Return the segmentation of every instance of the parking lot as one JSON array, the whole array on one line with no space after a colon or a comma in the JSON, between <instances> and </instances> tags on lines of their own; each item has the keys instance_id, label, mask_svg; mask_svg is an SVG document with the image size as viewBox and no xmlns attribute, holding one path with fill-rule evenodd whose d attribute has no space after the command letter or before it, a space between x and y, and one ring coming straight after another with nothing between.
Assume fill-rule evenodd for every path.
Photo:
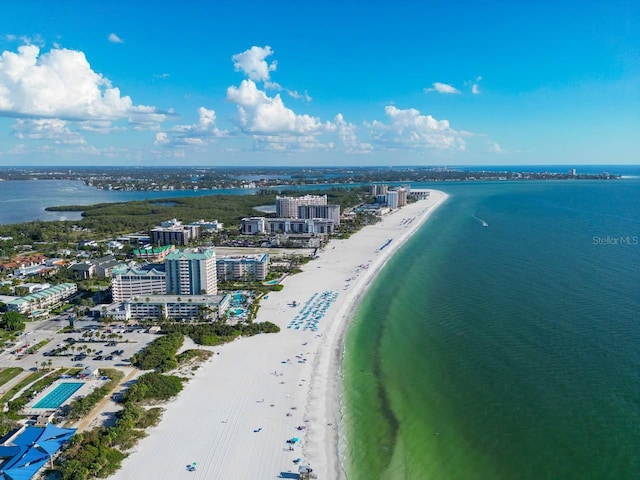
<instances>
[{"instance_id":1,"label":"parking lot","mask_svg":"<svg viewBox=\"0 0 640 480\"><path fill-rule=\"evenodd\" d=\"M129 360L132 355L157 338L156 334L147 333L144 328L137 326L123 326L111 327L100 324L94 320L85 318L75 322L75 332L60 332L64 327L68 326L68 322L61 319L52 319L28 323L25 332L18 336L14 346L6 346L0 355L0 367L9 367L16 366L26 369L49 367L55 368L68 367L93 366L107 368L130 365ZM26 354L27 349L46 340L47 344L38 349L36 353Z\"/></svg>"}]
</instances>

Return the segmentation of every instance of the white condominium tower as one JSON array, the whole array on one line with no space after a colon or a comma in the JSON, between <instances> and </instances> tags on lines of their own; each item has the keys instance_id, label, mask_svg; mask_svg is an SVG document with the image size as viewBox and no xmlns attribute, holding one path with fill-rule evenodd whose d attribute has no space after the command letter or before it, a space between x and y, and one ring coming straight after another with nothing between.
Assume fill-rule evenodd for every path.
<instances>
[{"instance_id":1,"label":"white condominium tower","mask_svg":"<svg viewBox=\"0 0 640 480\"><path fill-rule=\"evenodd\" d=\"M162 295L166 294L166 275L163 265L130 266L123 264L113 269L111 281L112 295L114 302L121 302L137 296Z\"/></svg>"},{"instance_id":2,"label":"white condominium tower","mask_svg":"<svg viewBox=\"0 0 640 480\"><path fill-rule=\"evenodd\" d=\"M298 207L305 205L327 205L327 196L325 195L320 196L314 195L304 195L306 196L296 197L276 196L276 217L281 218L298 218Z\"/></svg>"},{"instance_id":3,"label":"white condominium tower","mask_svg":"<svg viewBox=\"0 0 640 480\"><path fill-rule=\"evenodd\" d=\"M216 257L213 249L184 249L186 250L175 251L171 253L166 257L165 264L167 275L167 293L171 295L217 295Z\"/></svg>"}]
</instances>

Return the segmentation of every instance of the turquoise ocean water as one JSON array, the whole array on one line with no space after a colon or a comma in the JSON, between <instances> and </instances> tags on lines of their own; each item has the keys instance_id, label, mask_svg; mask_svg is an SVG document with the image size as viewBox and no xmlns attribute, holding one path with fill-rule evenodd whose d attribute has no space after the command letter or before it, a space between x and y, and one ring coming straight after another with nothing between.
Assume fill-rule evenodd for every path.
<instances>
[{"instance_id":1,"label":"turquoise ocean water","mask_svg":"<svg viewBox=\"0 0 640 480\"><path fill-rule=\"evenodd\" d=\"M613 182L586 181L434 185L452 196L387 264L360 305L347 336L343 366L344 464L349 479L496 479L640 479L640 179L627 179Z\"/></svg>"}]
</instances>

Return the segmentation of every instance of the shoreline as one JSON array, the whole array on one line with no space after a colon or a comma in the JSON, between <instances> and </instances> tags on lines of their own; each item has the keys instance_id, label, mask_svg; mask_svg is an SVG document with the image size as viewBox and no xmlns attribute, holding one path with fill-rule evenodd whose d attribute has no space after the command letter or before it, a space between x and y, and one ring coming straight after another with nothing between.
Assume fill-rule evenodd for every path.
<instances>
[{"instance_id":1,"label":"shoreline","mask_svg":"<svg viewBox=\"0 0 640 480\"><path fill-rule=\"evenodd\" d=\"M440 191L431 190L432 194L439 196L434 203L426 200L429 204L406 231L386 247L382 256L378 257L374 268L369 269L352 292L352 296L337 314L334 322L339 325L339 331L334 342L336 355L332 356L332 363L329 370L333 373L333 381L328 383L325 394L329 408L328 417L333 419L338 428L333 437L328 439L325 449L325 453L334 452L333 458L338 461L332 469L334 476L325 478L334 478L338 480L346 480L344 450L341 446L347 442L346 427L343 422L344 414L344 406L342 402L344 394L344 387L342 375L342 370L345 352L345 342L351 322L361 301L366 295L372 283L387 263L393 256L417 231L449 196ZM402 210L394 213L400 213Z\"/></svg>"},{"instance_id":2,"label":"shoreline","mask_svg":"<svg viewBox=\"0 0 640 480\"><path fill-rule=\"evenodd\" d=\"M432 190L431 196L386 215L381 222L362 229L346 240L331 240L317 258L303 266L301 273L285 278L283 291L270 293L262 299L256 322L271 321L280 326L281 333L244 338L210 349L218 353L190 375L190 380L178 397L167 403L160 424L147 431L148 435L130 453L113 479L147 478L166 479L244 478L273 479L284 473L296 473L299 465L310 465L319 479L345 479L341 446L344 441L342 418L342 364L346 334L356 309L376 275L392 256L448 197L444 192ZM184 467L196 461L198 471L190 472ZM295 438L300 439L292 444L285 441Z\"/></svg>"}]
</instances>

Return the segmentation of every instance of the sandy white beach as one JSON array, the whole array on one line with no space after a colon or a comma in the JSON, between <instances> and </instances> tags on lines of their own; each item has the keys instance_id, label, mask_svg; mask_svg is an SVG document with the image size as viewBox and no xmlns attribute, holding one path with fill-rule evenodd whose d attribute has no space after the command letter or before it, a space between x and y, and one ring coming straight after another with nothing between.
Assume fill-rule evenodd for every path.
<instances>
[{"instance_id":1,"label":"sandy white beach","mask_svg":"<svg viewBox=\"0 0 640 480\"><path fill-rule=\"evenodd\" d=\"M366 227L347 240L332 240L316 259L305 265L302 273L286 278L282 292L273 292L262 300L257 321L270 321L281 326L281 333L244 338L214 349L217 354L193 373L183 392L167 405L162 420L135 448L113 479L275 479L283 472L298 472L297 458L300 465L310 465L319 479L342 478L338 453L340 380L339 375L344 336L350 319L359 299L376 274L397 249L448 196L442 192L433 191L428 199L411 204L384 217L382 222ZM186 466L195 462L198 468L189 472ZM294 437L300 440L293 444L286 442Z\"/></svg>"}]
</instances>

